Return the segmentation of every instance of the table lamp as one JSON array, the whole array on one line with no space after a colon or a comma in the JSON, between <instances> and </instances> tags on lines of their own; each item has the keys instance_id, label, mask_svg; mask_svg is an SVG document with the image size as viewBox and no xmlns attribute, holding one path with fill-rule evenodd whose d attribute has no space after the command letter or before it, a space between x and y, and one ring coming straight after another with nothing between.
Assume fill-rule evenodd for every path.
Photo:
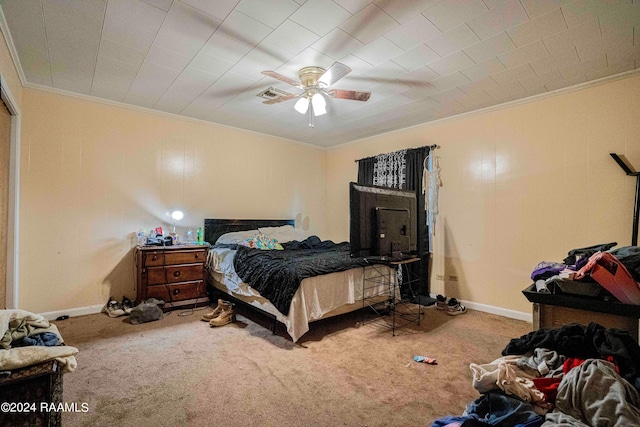
<instances>
[{"instance_id":1,"label":"table lamp","mask_svg":"<svg viewBox=\"0 0 640 427\"><path fill-rule=\"evenodd\" d=\"M173 211L171 215L174 220L173 228L173 232L175 235L176 231L176 221L181 220L184 216L183 212L178 210L174 211Z\"/></svg>"},{"instance_id":2,"label":"table lamp","mask_svg":"<svg viewBox=\"0 0 640 427\"><path fill-rule=\"evenodd\" d=\"M172 243L174 244L178 244L179 242L178 236L176 232L176 222L184 217L184 215L182 211L177 210L172 212L171 216L174 221L172 234L171 232L170 235L172 239Z\"/></svg>"}]
</instances>

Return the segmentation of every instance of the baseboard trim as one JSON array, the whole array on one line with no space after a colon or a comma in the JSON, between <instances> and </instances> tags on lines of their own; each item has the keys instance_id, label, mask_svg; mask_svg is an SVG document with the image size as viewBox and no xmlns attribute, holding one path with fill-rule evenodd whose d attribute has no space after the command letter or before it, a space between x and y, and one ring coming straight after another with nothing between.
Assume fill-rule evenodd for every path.
<instances>
[{"instance_id":1,"label":"baseboard trim","mask_svg":"<svg viewBox=\"0 0 640 427\"><path fill-rule=\"evenodd\" d=\"M532 324L533 318L532 313L527 313L484 304L463 300L459 300L461 304L470 309L481 311L505 317L528 322ZM435 298L436 294L431 296Z\"/></svg>"},{"instance_id":2,"label":"baseboard trim","mask_svg":"<svg viewBox=\"0 0 640 427\"><path fill-rule=\"evenodd\" d=\"M462 301L463 305L464 305L468 308L489 313L499 315L505 317L528 322L532 324L533 318L532 313L528 313L512 310L502 308L478 303L470 302L466 302Z\"/></svg>"},{"instance_id":3,"label":"baseboard trim","mask_svg":"<svg viewBox=\"0 0 640 427\"><path fill-rule=\"evenodd\" d=\"M82 307L64 310L54 311L42 313L40 314L48 320L54 320L61 316L77 317L78 316L93 314L99 313L103 311L104 305L94 305L90 306Z\"/></svg>"}]
</instances>

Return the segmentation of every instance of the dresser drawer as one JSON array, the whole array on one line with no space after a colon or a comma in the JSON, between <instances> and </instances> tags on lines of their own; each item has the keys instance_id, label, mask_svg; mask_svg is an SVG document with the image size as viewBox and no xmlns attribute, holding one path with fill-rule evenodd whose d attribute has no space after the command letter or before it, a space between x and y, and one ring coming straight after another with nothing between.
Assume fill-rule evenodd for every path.
<instances>
[{"instance_id":1,"label":"dresser drawer","mask_svg":"<svg viewBox=\"0 0 640 427\"><path fill-rule=\"evenodd\" d=\"M185 265L180 265L161 267L152 267L146 269L146 285L151 286L166 283L173 283L199 280L203 280L204 268L204 264L187 264Z\"/></svg>"},{"instance_id":2,"label":"dresser drawer","mask_svg":"<svg viewBox=\"0 0 640 427\"><path fill-rule=\"evenodd\" d=\"M146 267L167 265L180 264L204 263L206 260L206 249L200 250L175 250L164 252L166 251L148 251L144 254L143 261L143 266Z\"/></svg>"},{"instance_id":3,"label":"dresser drawer","mask_svg":"<svg viewBox=\"0 0 640 427\"><path fill-rule=\"evenodd\" d=\"M164 264L165 256L163 251L148 251L150 252L145 252L142 258L142 267L158 266L162 266Z\"/></svg>"},{"instance_id":4,"label":"dresser drawer","mask_svg":"<svg viewBox=\"0 0 640 427\"><path fill-rule=\"evenodd\" d=\"M166 276L164 267L160 266L161 267L153 267L143 270L142 275L143 285L157 285L162 284L166 282ZM143 278L146 274L146 280Z\"/></svg>"},{"instance_id":5,"label":"dresser drawer","mask_svg":"<svg viewBox=\"0 0 640 427\"><path fill-rule=\"evenodd\" d=\"M174 251L165 253L165 265L182 264L204 263L206 260L206 250L196 250L184 251Z\"/></svg>"},{"instance_id":6,"label":"dresser drawer","mask_svg":"<svg viewBox=\"0 0 640 427\"><path fill-rule=\"evenodd\" d=\"M169 266L165 267L166 281L168 283L186 282L187 281L202 280L204 272L204 264L187 264L189 265Z\"/></svg>"},{"instance_id":7,"label":"dresser drawer","mask_svg":"<svg viewBox=\"0 0 640 427\"><path fill-rule=\"evenodd\" d=\"M178 301L182 300L193 299L206 296L204 281L195 281L197 282L176 283L165 285L159 285L149 286L147 289L147 298L156 298L161 299L166 302Z\"/></svg>"}]
</instances>

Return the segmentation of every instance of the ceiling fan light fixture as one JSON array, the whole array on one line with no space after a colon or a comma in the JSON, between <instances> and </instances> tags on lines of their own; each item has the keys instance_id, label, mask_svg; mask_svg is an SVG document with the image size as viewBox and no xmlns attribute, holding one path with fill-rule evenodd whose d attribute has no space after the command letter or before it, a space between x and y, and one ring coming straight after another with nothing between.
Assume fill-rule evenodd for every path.
<instances>
[{"instance_id":1,"label":"ceiling fan light fixture","mask_svg":"<svg viewBox=\"0 0 640 427\"><path fill-rule=\"evenodd\" d=\"M326 106L326 101L323 96L319 93L316 93L312 96L311 101L312 105L315 116L319 116L323 115L327 113Z\"/></svg>"},{"instance_id":2,"label":"ceiling fan light fixture","mask_svg":"<svg viewBox=\"0 0 640 427\"><path fill-rule=\"evenodd\" d=\"M274 104L292 99L299 98L294 107L297 112L308 115L309 126L314 128L314 118L327 113L327 103L325 96L333 98L362 101L367 101L372 93L368 92L339 89L326 89L353 71L347 66L336 61L328 70L317 66L310 66L302 68L298 71L299 82L273 71L262 71L262 74L276 79L295 87L304 90L299 95L290 94L282 95L270 90L264 91L259 95L268 99L263 104Z\"/></svg>"},{"instance_id":3,"label":"ceiling fan light fixture","mask_svg":"<svg viewBox=\"0 0 640 427\"><path fill-rule=\"evenodd\" d=\"M301 114L305 114L307 111L309 107L309 99L306 97L301 97L296 103L294 106L294 109Z\"/></svg>"}]
</instances>

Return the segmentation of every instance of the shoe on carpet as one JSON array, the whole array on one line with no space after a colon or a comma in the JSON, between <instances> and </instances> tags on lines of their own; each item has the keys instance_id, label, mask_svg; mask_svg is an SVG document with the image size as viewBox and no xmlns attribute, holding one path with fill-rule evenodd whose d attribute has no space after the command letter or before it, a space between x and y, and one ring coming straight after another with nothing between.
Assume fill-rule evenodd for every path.
<instances>
[{"instance_id":1,"label":"shoe on carpet","mask_svg":"<svg viewBox=\"0 0 640 427\"><path fill-rule=\"evenodd\" d=\"M121 303L121 307L124 312L124 314L130 314L134 307L134 303L127 297L125 296L124 295Z\"/></svg>"},{"instance_id":2,"label":"shoe on carpet","mask_svg":"<svg viewBox=\"0 0 640 427\"><path fill-rule=\"evenodd\" d=\"M229 304L224 304L222 309L218 316L210 320L209 325L213 327L223 326L235 321L235 312L233 306L230 302Z\"/></svg>"},{"instance_id":3,"label":"shoe on carpet","mask_svg":"<svg viewBox=\"0 0 640 427\"><path fill-rule=\"evenodd\" d=\"M439 310L445 310L448 308L447 299L445 296L441 295L437 295L436 298L436 308Z\"/></svg>"},{"instance_id":4,"label":"shoe on carpet","mask_svg":"<svg viewBox=\"0 0 640 427\"><path fill-rule=\"evenodd\" d=\"M466 313L466 307L460 304L455 298L451 298L448 303L447 309L446 313L449 315L458 315Z\"/></svg>"},{"instance_id":5,"label":"shoe on carpet","mask_svg":"<svg viewBox=\"0 0 640 427\"><path fill-rule=\"evenodd\" d=\"M210 322L213 319L219 316L223 309L226 305L234 305L228 301L225 301L221 299L218 299L218 301L217 305L213 311L203 314L201 318L202 321Z\"/></svg>"},{"instance_id":6,"label":"shoe on carpet","mask_svg":"<svg viewBox=\"0 0 640 427\"><path fill-rule=\"evenodd\" d=\"M124 315L125 313L120 303L112 298L113 297L110 297L108 302L106 305L106 311L109 316L114 318L117 317Z\"/></svg>"}]
</instances>

